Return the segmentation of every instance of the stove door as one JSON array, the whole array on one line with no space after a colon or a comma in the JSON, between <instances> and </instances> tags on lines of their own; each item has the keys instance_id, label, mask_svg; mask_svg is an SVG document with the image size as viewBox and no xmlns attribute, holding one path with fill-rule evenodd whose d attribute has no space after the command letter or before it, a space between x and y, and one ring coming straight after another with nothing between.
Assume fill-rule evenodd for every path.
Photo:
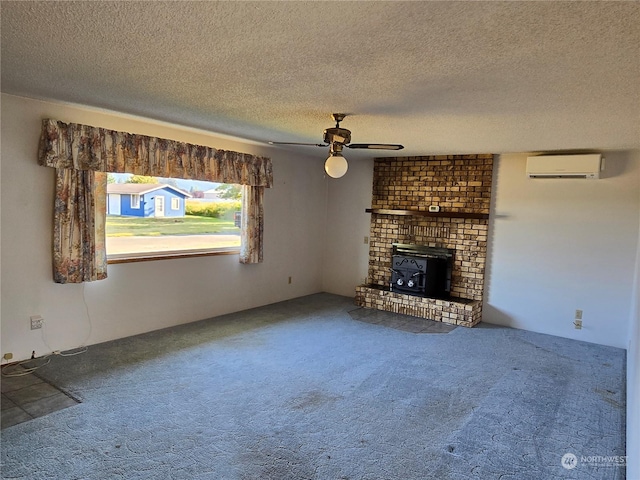
<instances>
[{"instance_id":1,"label":"stove door","mask_svg":"<svg viewBox=\"0 0 640 480\"><path fill-rule=\"evenodd\" d=\"M393 256L392 263L391 290L414 294L420 294L424 293L426 262L424 259L419 259L414 257L400 256Z\"/></svg>"}]
</instances>

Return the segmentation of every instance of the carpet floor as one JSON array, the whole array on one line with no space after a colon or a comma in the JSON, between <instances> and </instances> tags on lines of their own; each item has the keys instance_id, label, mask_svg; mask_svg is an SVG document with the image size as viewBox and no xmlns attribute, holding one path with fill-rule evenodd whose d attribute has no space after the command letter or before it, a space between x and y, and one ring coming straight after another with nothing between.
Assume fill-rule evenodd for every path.
<instances>
[{"instance_id":1,"label":"carpet floor","mask_svg":"<svg viewBox=\"0 0 640 480\"><path fill-rule=\"evenodd\" d=\"M327 294L319 294L93 346L85 354L71 357L56 356L36 373L83 403L2 430L2 478L23 479L403 479L625 479L625 467L614 456L625 456L625 350L512 329L484 325L437 333L417 333L352 318L353 299Z\"/></svg>"}]
</instances>

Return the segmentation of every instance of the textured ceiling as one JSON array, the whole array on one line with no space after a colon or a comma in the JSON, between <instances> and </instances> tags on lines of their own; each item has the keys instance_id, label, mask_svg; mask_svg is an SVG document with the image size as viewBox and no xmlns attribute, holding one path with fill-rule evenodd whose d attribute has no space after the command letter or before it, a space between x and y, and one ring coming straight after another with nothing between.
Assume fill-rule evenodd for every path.
<instances>
[{"instance_id":1,"label":"textured ceiling","mask_svg":"<svg viewBox=\"0 0 640 480\"><path fill-rule=\"evenodd\" d=\"M581 149L640 148L640 2L176 2L59 2L1 1L1 86L4 93L90 105L258 141L321 141L323 129L332 125L330 112L351 113L341 125L353 131L353 142L404 143L404 154L541 151ZM349 151L349 155L381 156L386 152ZM311 147L299 147L303 152L324 156L327 152Z\"/></svg>"}]
</instances>

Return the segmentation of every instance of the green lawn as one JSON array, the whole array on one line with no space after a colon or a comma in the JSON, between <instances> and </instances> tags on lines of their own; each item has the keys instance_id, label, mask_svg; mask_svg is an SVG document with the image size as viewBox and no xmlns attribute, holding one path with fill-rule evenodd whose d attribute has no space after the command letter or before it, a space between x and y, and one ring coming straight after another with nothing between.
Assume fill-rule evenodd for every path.
<instances>
[{"instance_id":1,"label":"green lawn","mask_svg":"<svg viewBox=\"0 0 640 480\"><path fill-rule=\"evenodd\" d=\"M233 220L194 216L189 215L178 218L144 218L107 215L106 220L106 236L110 237L133 236L189 235L204 234L240 234L240 229L235 226Z\"/></svg>"}]
</instances>

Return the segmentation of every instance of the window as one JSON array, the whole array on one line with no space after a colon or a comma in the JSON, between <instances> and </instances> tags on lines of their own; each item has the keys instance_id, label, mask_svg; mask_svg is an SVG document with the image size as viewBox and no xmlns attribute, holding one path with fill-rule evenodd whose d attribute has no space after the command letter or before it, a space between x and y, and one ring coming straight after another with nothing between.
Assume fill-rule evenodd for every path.
<instances>
[{"instance_id":1,"label":"window","mask_svg":"<svg viewBox=\"0 0 640 480\"><path fill-rule=\"evenodd\" d=\"M108 177L107 194L109 198L106 220L106 248L109 262L121 262L179 256L224 253L238 253L240 248L240 229L234 220L241 209L241 187L236 185L178 179L169 179L110 173ZM131 198L131 206L122 205L119 209L115 204L118 198L124 198L127 193Z\"/></svg>"}]
</instances>

